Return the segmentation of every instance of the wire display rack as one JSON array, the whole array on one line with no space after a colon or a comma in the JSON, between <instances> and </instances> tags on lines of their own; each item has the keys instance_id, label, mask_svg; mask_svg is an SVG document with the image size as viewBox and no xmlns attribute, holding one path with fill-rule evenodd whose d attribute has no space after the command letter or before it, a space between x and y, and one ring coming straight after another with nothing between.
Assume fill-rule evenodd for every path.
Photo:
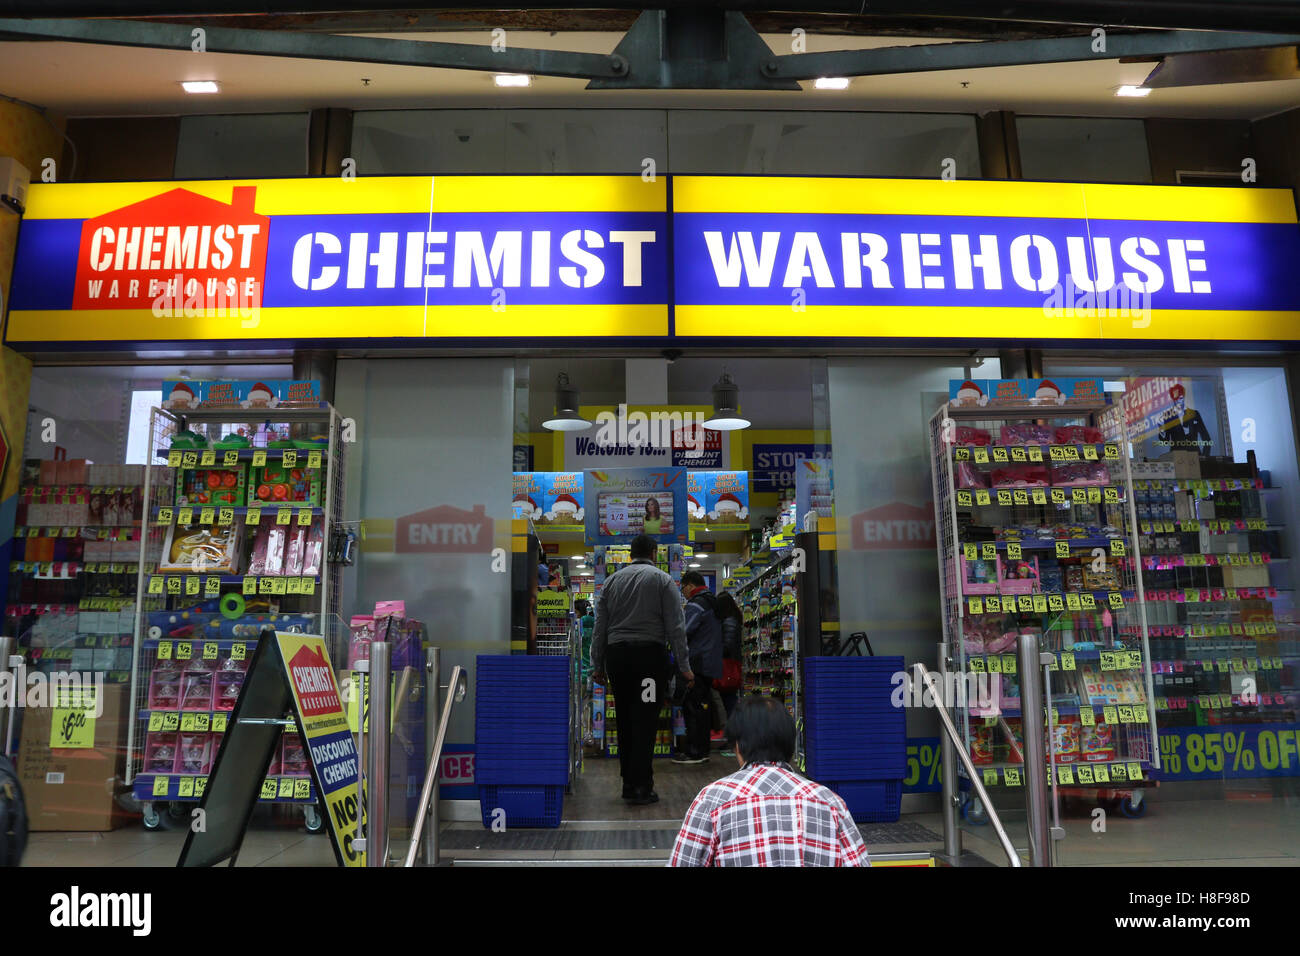
<instances>
[{"instance_id":1,"label":"wire display rack","mask_svg":"<svg viewBox=\"0 0 1300 956\"><path fill-rule=\"evenodd\" d=\"M331 405L266 409L225 408L190 410L152 409L148 448L166 466L146 468L131 676L132 719L128 727L127 783L145 807L145 827L157 827L163 809L200 798L249 660L264 626L324 636L337 669L347 648L347 630L338 612L342 565L332 559L333 531L342 522L344 457L340 417ZM311 830L321 829L314 791L297 736L286 734L262 790L263 802L302 804ZM269 529L283 529L283 540L315 541L321 546L315 572L287 575L288 562L275 573L246 574L252 538ZM277 480L300 482L311 491L302 499L259 494L274 489ZM193 562L181 569L174 562L180 533L195 544ZM254 476L265 479L266 488L255 487ZM201 476L214 493L205 493ZM236 433L246 441L228 441Z\"/></svg>"},{"instance_id":2,"label":"wire display rack","mask_svg":"<svg viewBox=\"0 0 1300 956\"><path fill-rule=\"evenodd\" d=\"M1122 790L1138 802L1159 761L1148 627L1127 435L1104 412L1105 399L1086 405L994 409L942 407L929 421L943 633L952 671L955 720L985 785L1023 786L1023 720L1045 722L1050 780L1056 800L1071 793ZM1016 642L1023 633L1038 634L1040 649L1051 654L1046 713L1021 714ZM962 812L975 822L984 822L978 802L968 802Z\"/></svg>"}]
</instances>

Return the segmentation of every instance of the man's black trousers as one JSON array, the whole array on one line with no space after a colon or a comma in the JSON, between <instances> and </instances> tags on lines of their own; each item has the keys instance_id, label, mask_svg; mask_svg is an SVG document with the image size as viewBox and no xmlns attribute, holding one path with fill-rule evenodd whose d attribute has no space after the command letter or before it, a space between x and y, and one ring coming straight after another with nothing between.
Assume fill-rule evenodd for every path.
<instances>
[{"instance_id":1,"label":"man's black trousers","mask_svg":"<svg viewBox=\"0 0 1300 956\"><path fill-rule=\"evenodd\" d=\"M659 715L667 697L670 666L666 646L648 642L634 643L612 643L608 645L606 665L615 696L618 745L621 774L625 787L638 793L653 790L653 756Z\"/></svg>"}]
</instances>

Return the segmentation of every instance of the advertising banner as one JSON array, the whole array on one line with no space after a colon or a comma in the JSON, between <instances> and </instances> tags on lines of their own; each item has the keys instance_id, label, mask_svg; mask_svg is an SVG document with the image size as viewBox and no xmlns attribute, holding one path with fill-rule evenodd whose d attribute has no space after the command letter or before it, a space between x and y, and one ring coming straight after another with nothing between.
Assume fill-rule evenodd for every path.
<instances>
[{"instance_id":1,"label":"advertising banner","mask_svg":"<svg viewBox=\"0 0 1300 956\"><path fill-rule=\"evenodd\" d=\"M705 429L703 424L712 412L711 406L632 406L621 404L616 407L585 406L579 410L584 418L595 423L591 429L563 433L563 464L569 469L679 466L700 469L718 469L729 461L730 433Z\"/></svg>"},{"instance_id":2,"label":"advertising banner","mask_svg":"<svg viewBox=\"0 0 1300 956\"><path fill-rule=\"evenodd\" d=\"M789 337L792 309L796 311L799 337L920 339L985 337L1073 340L1295 339L1300 315L1300 236L1289 191L1018 182L678 176L673 181L674 328L678 337Z\"/></svg>"},{"instance_id":3,"label":"advertising banner","mask_svg":"<svg viewBox=\"0 0 1300 956\"><path fill-rule=\"evenodd\" d=\"M365 822L365 805L360 792L360 766L354 738L344 710L323 637L277 632L276 636L310 761L327 810L328 822L346 866L365 867L365 852L354 849L353 844Z\"/></svg>"},{"instance_id":4,"label":"advertising banner","mask_svg":"<svg viewBox=\"0 0 1300 956\"><path fill-rule=\"evenodd\" d=\"M512 502L513 517L517 519L530 518L536 526L564 530L580 531L585 525L584 495L583 490L584 474L579 472L527 472L514 474L514 498Z\"/></svg>"},{"instance_id":5,"label":"advertising banner","mask_svg":"<svg viewBox=\"0 0 1300 956\"><path fill-rule=\"evenodd\" d=\"M173 342L260 340L409 340L507 337L660 336L668 334L666 183L638 177L439 177L139 183L41 184L30 190L16 262L7 339L13 343L104 342Z\"/></svg>"},{"instance_id":6,"label":"advertising banner","mask_svg":"<svg viewBox=\"0 0 1300 956\"><path fill-rule=\"evenodd\" d=\"M1300 724L1244 724L1232 725L1160 728L1159 743L1162 768L1156 773L1162 781L1202 780L1294 776L1300 775Z\"/></svg>"},{"instance_id":7,"label":"advertising banner","mask_svg":"<svg viewBox=\"0 0 1300 956\"><path fill-rule=\"evenodd\" d=\"M796 503L796 523L798 531L805 529L809 522L809 515L813 514L820 518L833 518L833 481L832 462L826 459L805 459L800 461L795 471Z\"/></svg>"},{"instance_id":8,"label":"advertising banner","mask_svg":"<svg viewBox=\"0 0 1300 956\"><path fill-rule=\"evenodd\" d=\"M754 443L752 447L751 487L754 493L778 493L783 490L794 487L796 475L802 459L831 459L830 445L807 443Z\"/></svg>"},{"instance_id":9,"label":"advertising banner","mask_svg":"<svg viewBox=\"0 0 1300 956\"><path fill-rule=\"evenodd\" d=\"M687 472L687 507L691 524L715 530L743 530L749 528L749 492L748 473L743 471L698 471L692 470Z\"/></svg>"},{"instance_id":10,"label":"advertising banner","mask_svg":"<svg viewBox=\"0 0 1300 956\"><path fill-rule=\"evenodd\" d=\"M586 541L599 544L625 544L644 532L665 545L686 541L688 523L686 470L682 468L620 468L604 470L586 470L584 478L584 500L590 505L586 510Z\"/></svg>"},{"instance_id":11,"label":"advertising banner","mask_svg":"<svg viewBox=\"0 0 1300 956\"><path fill-rule=\"evenodd\" d=\"M1041 406L1053 409L1065 409L1082 405L1095 407L1106 402L1102 379L1057 378L1053 379L995 380L950 380L949 404L952 408L974 410L988 408L991 413L999 408L1034 406Z\"/></svg>"}]
</instances>

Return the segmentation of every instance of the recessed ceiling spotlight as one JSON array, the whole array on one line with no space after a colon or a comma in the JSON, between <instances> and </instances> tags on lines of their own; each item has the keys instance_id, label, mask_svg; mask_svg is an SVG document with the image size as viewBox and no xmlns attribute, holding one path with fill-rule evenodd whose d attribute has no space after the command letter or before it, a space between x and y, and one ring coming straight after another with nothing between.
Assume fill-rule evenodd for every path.
<instances>
[{"instance_id":1,"label":"recessed ceiling spotlight","mask_svg":"<svg viewBox=\"0 0 1300 956\"><path fill-rule=\"evenodd\" d=\"M1144 97L1150 95L1151 89L1143 86L1125 85L1120 85L1115 92L1115 96L1126 97Z\"/></svg>"},{"instance_id":2,"label":"recessed ceiling spotlight","mask_svg":"<svg viewBox=\"0 0 1300 956\"><path fill-rule=\"evenodd\" d=\"M531 76L522 74L495 74L494 79L495 85L499 87L529 87L531 84Z\"/></svg>"},{"instance_id":3,"label":"recessed ceiling spotlight","mask_svg":"<svg viewBox=\"0 0 1300 956\"><path fill-rule=\"evenodd\" d=\"M815 80L815 88L822 90L844 90L849 87L850 81L848 77L820 77Z\"/></svg>"},{"instance_id":4,"label":"recessed ceiling spotlight","mask_svg":"<svg viewBox=\"0 0 1300 956\"><path fill-rule=\"evenodd\" d=\"M185 92L192 94L214 94L220 92L219 86L217 82L208 80L209 81L182 81L181 84Z\"/></svg>"}]
</instances>

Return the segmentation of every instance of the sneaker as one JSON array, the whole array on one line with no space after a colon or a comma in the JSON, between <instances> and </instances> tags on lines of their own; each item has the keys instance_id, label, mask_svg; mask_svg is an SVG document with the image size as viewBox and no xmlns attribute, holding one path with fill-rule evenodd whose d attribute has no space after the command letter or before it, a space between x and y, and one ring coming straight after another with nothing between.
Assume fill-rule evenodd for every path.
<instances>
[{"instance_id":1,"label":"sneaker","mask_svg":"<svg viewBox=\"0 0 1300 956\"><path fill-rule=\"evenodd\" d=\"M687 754L676 754L671 758L671 762L675 764L686 765L695 765L707 763L709 758L707 756L703 757L698 757Z\"/></svg>"}]
</instances>

